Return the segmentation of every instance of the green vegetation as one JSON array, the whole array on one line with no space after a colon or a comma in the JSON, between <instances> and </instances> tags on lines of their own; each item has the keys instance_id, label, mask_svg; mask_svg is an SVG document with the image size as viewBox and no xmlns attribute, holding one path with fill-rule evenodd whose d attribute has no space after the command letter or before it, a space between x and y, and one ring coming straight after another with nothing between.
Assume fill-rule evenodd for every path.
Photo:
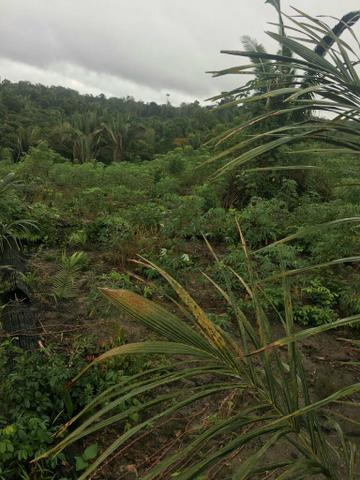
<instances>
[{"instance_id":1,"label":"green vegetation","mask_svg":"<svg viewBox=\"0 0 360 480\"><path fill-rule=\"evenodd\" d=\"M356 451L360 386L356 378L360 305L360 255L359 83L356 48L343 40L343 32L356 24L360 12L352 12L332 29L322 21L305 15L284 19L278 1L271 1L278 14L279 32L269 34L279 42L279 53L271 54L249 36L243 39L244 51L227 53L248 57L251 64L213 73L219 75L250 72L254 78L241 87L214 99L218 108L205 108L196 103L179 107L80 95L67 89L3 81L0 85L0 297L3 342L0 351L0 479L77 479L110 477L112 463L120 478L165 479L303 479L307 478L356 479L360 474ZM325 360L324 381L315 376ZM353 345L349 358L345 345Z\"/></svg>"},{"instance_id":2,"label":"green vegetation","mask_svg":"<svg viewBox=\"0 0 360 480\"><path fill-rule=\"evenodd\" d=\"M66 473L72 471L72 464L80 464L75 455L79 450L70 451L55 458L29 467L29 461L47 450L54 440L53 436L64 422L68 421L74 414L88 404L100 393L125 380L129 374L141 372L146 366L145 361L115 360L107 363L105 367L93 369L71 390L66 390L66 385L80 369L88 365L87 356L97 354L111 345L104 345L100 347L96 338L92 336L74 338L72 348L66 351L59 349L59 345L49 345L44 349L28 352L13 346L10 342L5 342L1 345L0 356L0 370L2 381L0 396L2 406L0 420L0 478L5 480L14 478L54 478L54 473L58 471L59 477L68 478ZM136 403L129 401L118 407L119 412ZM125 343L121 335L113 343L119 345ZM133 416L128 418L129 425L137 418Z\"/></svg>"},{"instance_id":3,"label":"green vegetation","mask_svg":"<svg viewBox=\"0 0 360 480\"><path fill-rule=\"evenodd\" d=\"M175 107L169 104L161 105L136 101L132 98L106 98L103 94L96 97L89 95L80 95L75 91L61 87L47 87L26 82L12 83L4 79L0 84L0 159L9 162L13 161L18 162L30 149L45 141L53 151L52 157L59 160L63 157L75 163L82 163L98 161L107 165L113 162L150 160L156 155L165 153L177 146L188 145L197 147L215 133L223 130L239 113L235 110L223 112L212 109L203 108L196 102Z\"/></svg>"}]
</instances>

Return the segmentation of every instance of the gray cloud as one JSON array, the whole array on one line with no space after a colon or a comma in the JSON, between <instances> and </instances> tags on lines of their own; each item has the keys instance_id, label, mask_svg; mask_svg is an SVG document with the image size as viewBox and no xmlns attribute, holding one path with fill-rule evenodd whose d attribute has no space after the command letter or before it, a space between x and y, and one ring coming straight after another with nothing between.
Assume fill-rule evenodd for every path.
<instances>
[{"instance_id":1,"label":"gray cloud","mask_svg":"<svg viewBox=\"0 0 360 480\"><path fill-rule=\"evenodd\" d=\"M239 0L152 0L30 0L0 0L0 76L15 80L23 79L48 84L61 84L88 93L123 96L131 95L144 100L165 101L166 92L170 92L174 102L187 101L197 98L201 100L222 90L237 86L238 78L226 78L215 80L205 75L206 70L221 68L235 64L237 59L218 55L221 48L239 48L241 36L247 34L268 45L269 41L264 33L267 21L277 21L273 9L262 0L243 1ZM325 5L322 0L295 0L283 2L283 7L289 12L288 3L312 14L324 13L339 16L349 10L359 8L358 0L347 0L346 7L335 0L328 0Z\"/></svg>"}]
</instances>

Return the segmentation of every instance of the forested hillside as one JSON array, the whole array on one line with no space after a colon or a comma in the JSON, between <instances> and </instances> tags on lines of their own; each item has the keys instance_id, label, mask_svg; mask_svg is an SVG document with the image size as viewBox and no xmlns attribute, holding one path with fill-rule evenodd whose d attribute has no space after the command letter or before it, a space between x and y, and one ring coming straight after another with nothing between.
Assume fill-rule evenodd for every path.
<instances>
[{"instance_id":1,"label":"forested hillside","mask_svg":"<svg viewBox=\"0 0 360 480\"><path fill-rule=\"evenodd\" d=\"M234 119L237 112L233 109L219 111L212 108L201 107L198 101L176 107L169 104L159 105L153 102L147 103L129 98L107 98L103 95L98 96L82 95L75 91L61 87L47 87L26 82L12 83L4 79L0 85L0 143L2 159L11 158L16 162L33 146L37 145L40 141L46 141L51 148L65 158L80 163L96 160L105 164L122 161L139 161L152 159L155 155L165 153L177 146L190 145L196 148Z\"/></svg>"},{"instance_id":2,"label":"forested hillside","mask_svg":"<svg viewBox=\"0 0 360 480\"><path fill-rule=\"evenodd\" d=\"M290 23L306 38L305 42L285 30L279 2L272 1L279 19L280 32L272 34L281 49L275 54L267 53L262 45L246 36L243 50L229 54L248 57L247 65L213 73L217 75L250 72L251 80L233 91L219 95L208 108L196 102L177 107L126 99L85 96L70 89L4 81L0 84L0 296L1 318L0 371L0 480L140 479L225 480L311 479L356 480L360 472L357 460L359 391L360 255L359 79L352 47L339 40L343 29L356 25L360 12L353 12L333 28L307 16L305 24Z\"/></svg>"}]
</instances>

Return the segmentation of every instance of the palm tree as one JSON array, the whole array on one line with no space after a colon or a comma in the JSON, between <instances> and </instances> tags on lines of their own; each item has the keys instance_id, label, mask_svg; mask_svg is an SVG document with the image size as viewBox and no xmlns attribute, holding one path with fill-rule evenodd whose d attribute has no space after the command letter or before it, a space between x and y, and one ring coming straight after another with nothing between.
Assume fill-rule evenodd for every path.
<instances>
[{"instance_id":1,"label":"palm tree","mask_svg":"<svg viewBox=\"0 0 360 480\"><path fill-rule=\"evenodd\" d=\"M272 90L271 79L275 74L274 67L268 59L254 58L251 61L253 65L253 70L255 78L252 82L251 89L259 94L267 93ZM243 46L246 52L250 52L267 53L265 47L254 39L246 35L241 38Z\"/></svg>"},{"instance_id":2,"label":"palm tree","mask_svg":"<svg viewBox=\"0 0 360 480\"><path fill-rule=\"evenodd\" d=\"M30 126L26 127L21 127L17 130L16 145L15 149L16 153L16 160L19 160L21 156L25 153L27 153L31 146L35 146L40 140L40 129L37 127Z\"/></svg>"},{"instance_id":3,"label":"palm tree","mask_svg":"<svg viewBox=\"0 0 360 480\"><path fill-rule=\"evenodd\" d=\"M269 118L283 118L283 126L260 134L235 144L231 149L215 157L216 162L219 158L233 157L222 168L220 172L242 166L264 154L286 144L312 139L327 143L335 147L341 147L343 151L359 151L360 145L360 78L357 72L357 67L360 62L360 47L352 27L360 19L360 11L351 12L347 14L332 28L322 20L310 16L295 8L295 17L286 16L290 24L283 26L283 33L268 32L269 36L279 42L289 53L270 54L260 49L248 49L241 51L223 50L222 53L249 58L253 63L212 73L216 76L238 73L258 73L252 67L262 61L271 72L272 84L277 86L267 91L244 97L244 92L254 91L254 84L249 83L229 93L238 97L229 105L245 105L260 101L270 101L271 108L227 132L215 140L219 143L230 138L236 139L236 136L250 126L261 124ZM350 31L355 47L340 39L340 35L345 31ZM284 67L288 73L284 76ZM325 113L325 117L318 116Z\"/></svg>"},{"instance_id":4,"label":"palm tree","mask_svg":"<svg viewBox=\"0 0 360 480\"><path fill-rule=\"evenodd\" d=\"M116 114L118 115L110 117L101 124L103 128L107 138L110 142L112 146L113 158L114 163L122 161L124 157L125 149L127 145L127 140L131 126L129 117L125 117L120 114Z\"/></svg>"},{"instance_id":5,"label":"palm tree","mask_svg":"<svg viewBox=\"0 0 360 480\"><path fill-rule=\"evenodd\" d=\"M96 159L98 150L99 149L102 130L100 120L95 111L82 114L78 114L73 117L71 122L68 127L67 133L71 139L73 144L73 161L81 163L85 163Z\"/></svg>"},{"instance_id":6,"label":"palm tree","mask_svg":"<svg viewBox=\"0 0 360 480\"><path fill-rule=\"evenodd\" d=\"M108 140L112 146L113 158L114 163L122 161L127 157L127 152L132 151L136 151L136 142L144 136L146 130L142 125L128 115L117 114L116 116L109 116L102 124L103 130L105 133L105 141Z\"/></svg>"}]
</instances>

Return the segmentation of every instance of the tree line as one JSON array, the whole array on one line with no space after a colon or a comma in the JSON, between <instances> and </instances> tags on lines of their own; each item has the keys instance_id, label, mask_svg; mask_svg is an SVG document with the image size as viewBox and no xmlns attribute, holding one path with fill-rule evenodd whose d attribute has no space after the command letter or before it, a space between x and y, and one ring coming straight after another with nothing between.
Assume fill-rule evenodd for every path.
<instances>
[{"instance_id":1,"label":"tree line","mask_svg":"<svg viewBox=\"0 0 360 480\"><path fill-rule=\"evenodd\" d=\"M238 113L238 108L219 110L210 107L202 107L198 101L173 107L169 102L160 105L154 102L136 101L133 97L117 98L107 98L103 95L82 95L71 89L55 86L48 87L39 84L35 85L25 81L15 83L5 80L0 83L0 159L16 162L33 147L44 141L56 152L75 163L83 163L96 160L105 164L122 161L137 161L150 160L156 155L165 153L178 146L189 145L195 148L225 126L232 122Z\"/></svg>"}]
</instances>

